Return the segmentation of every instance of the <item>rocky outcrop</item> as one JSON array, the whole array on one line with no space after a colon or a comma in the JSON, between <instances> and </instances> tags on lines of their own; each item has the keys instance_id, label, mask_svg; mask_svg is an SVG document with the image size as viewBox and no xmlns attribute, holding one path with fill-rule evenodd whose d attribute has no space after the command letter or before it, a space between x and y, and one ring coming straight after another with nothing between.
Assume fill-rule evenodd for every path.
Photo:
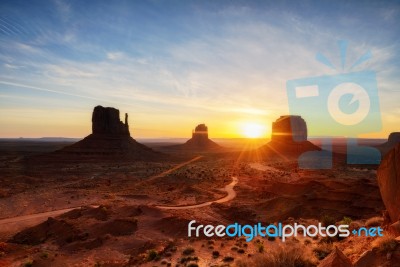
<instances>
[{"instance_id":1,"label":"rocky outcrop","mask_svg":"<svg viewBox=\"0 0 400 267\"><path fill-rule=\"evenodd\" d=\"M262 155L271 156L271 155L275 156L280 157L286 160L289 157L297 157L305 152L322 150L318 147L307 140L307 126L305 120L301 116L291 115L286 115L284 116L280 116L276 121L272 123L272 128L271 141L267 144L261 147L259 151Z\"/></svg>"},{"instance_id":2,"label":"rocky outcrop","mask_svg":"<svg viewBox=\"0 0 400 267\"><path fill-rule=\"evenodd\" d=\"M394 132L390 134L388 138L387 144L393 147L398 143L400 143L400 132Z\"/></svg>"},{"instance_id":3,"label":"rocky outcrop","mask_svg":"<svg viewBox=\"0 0 400 267\"><path fill-rule=\"evenodd\" d=\"M213 141L209 139L208 134L208 127L204 124L198 124L192 132L192 138L190 139L185 143L181 145L176 145L167 147L170 149L189 150L203 151L220 149L223 148Z\"/></svg>"},{"instance_id":4,"label":"rocky outcrop","mask_svg":"<svg viewBox=\"0 0 400 267\"><path fill-rule=\"evenodd\" d=\"M221 148L220 146L208 138L208 127L204 124L200 124L196 126L196 127L192 132L192 138L187 141L183 146L187 149L202 150L208 150Z\"/></svg>"},{"instance_id":5,"label":"rocky outcrop","mask_svg":"<svg viewBox=\"0 0 400 267\"><path fill-rule=\"evenodd\" d=\"M144 145L139 143L130 136L128 120L128 115L125 113L125 122L120 121L119 110L111 107L96 106L93 111L92 116L92 133L80 141L55 152L51 153L52 160L73 161L77 161L88 160L92 161L103 160L117 160L119 161L124 159L131 160L152 160L160 158L161 154Z\"/></svg>"},{"instance_id":6,"label":"rocky outcrop","mask_svg":"<svg viewBox=\"0 0 400 267\"><path fill-rule=\"evenodd\" d=\"M295 142L307 141L307 126L305 120L301 116L291 115L282 116L272 123L272 141L286 142L290 142L297 141Z\"/></svg>"},{"instance_id":7,"label":"rocky outcrop","mask_svg":"<svg viewBox=\"0 0 400 267\"><path fill-rule=\"evenodd\" d=\"M192 138L195 139L208 139L208 127L204 124L200 124L196 126L196 127L192 132Z\"/></svg>"},{"instance_id":8,"label":"rocky outcrop","mask_svg":"<svg viewBox=\"0 0 400 267\"><path fill-rule=\"evenodd\" d=\"M92 134L105 134L126 135L130 135L128 121L128 113L125 114L125 124L120 119L119 110L111 107L96 106L92 114Z\"/></svg>"},{"instance_id":9,"label":"rocky outcrop","mask_svg":"<svg viewBox=\"0 0 400 267\"><path fill-rule=\"evenodd\" d=\"M388 231L393 235L397 237L400 237L400 220L392 224L388 227Z\"/></svg>"},{"instance_id":10,"label":"rocky outcrop","mask_svg":"<svg viewBox=\"0 0 400 267\"><path fill-rule=\"evenodd\" d=\"M384 157L378 169L377 175L378 177L378 183L383 201L388 212L392 223L397 222L400 218L400 142Z\"/></svg>"},{"instance_id":11,"label":"rocky outcrop","mask_svg":"<svg viewBox=\"0 0 400 267\"><path fill-rule=\"evenodd\" d=\"M206 147L210 141L208 137L208 127L204 124L200 124L196 126L196 127L192 132L192 138L186 142L188 143L188 142L200 148L201 147Z\"/></svg>"},{"instance_id":12,"label":"rocky outcrop","mask_svg":"<svg viewBox=\"0 0 400 267\"><path fill-rule=\"evenodd\" d=\"M391 149L393 149L396 144L400 143L400 132L391 132L389 136L387 142L377 146L377 147L381 152L381 153L383 156L387 154Z\"/></svg>"},{"instance_id":13,"label":"rocky outcrop","mask_svg":"<svg viewBox=\"0 0 400 267\"><path fill-rule=\"evenodd\" d=\"M335 248L324 260L322 260L318 266L319 267L352 267L353 265L349 259L336 247Z\"/></svg>"}]
</instances>

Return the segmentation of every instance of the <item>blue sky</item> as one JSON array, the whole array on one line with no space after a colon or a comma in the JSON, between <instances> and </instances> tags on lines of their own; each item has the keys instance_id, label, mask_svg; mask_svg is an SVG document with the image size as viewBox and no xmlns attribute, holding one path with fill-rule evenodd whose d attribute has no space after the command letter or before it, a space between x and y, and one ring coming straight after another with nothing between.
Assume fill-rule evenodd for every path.
<instances>
[{"instance_id":1,"label":"blue sky","mask_svg":"<svg viewBox=\"0 0 400 267\"><path fill-rule=\"evenodd\" d=\"M0 9L0 137L20 137L61 136L82 137L91 132L90 118L93 107L97 105L113 106L130 114L131 131L135 137L187 137L196 124L205 122L214 137L239 137L242 125L248 122L265 125L267 134L273 120L289 111L286 90L286 80L314 76L338 74L341 70L332 70L315 60L315 53L321 52L337 65L341 64L337 40L348 40L347 63L351 63L370 49L373 58L357 67L353 71L374 70L377 76L382 116L383 130L375 135L384 137L391 131L399 131L400 119L400 54L400 3L396 1L291 1L180 1L76 1L54 0L50 1L1 1Z\"/></svg>"}]
</instances>

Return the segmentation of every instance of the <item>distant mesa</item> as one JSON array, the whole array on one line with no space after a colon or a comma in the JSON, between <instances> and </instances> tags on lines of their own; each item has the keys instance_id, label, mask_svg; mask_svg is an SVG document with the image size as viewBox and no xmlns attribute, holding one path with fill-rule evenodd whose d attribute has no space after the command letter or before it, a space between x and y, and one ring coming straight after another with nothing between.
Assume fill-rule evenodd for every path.
<instances>
[{"instance_id":1,"label":"distant mesa","mask_svg":"<svg viewBox=\"0 0 400 267\"><path fill-rule=\"evenodd\" d=\"M125 113L125 123L120 121L120 117L119 110L111 107L96 106L92 114L92 134L103 134L126 135L130 135L128 121L128 115L129 114Z\"/></svg>"},{"instance_id":2,"label":"distant mesa","mask_svg":"<svg viewBox=\"0 0 400 267\"><path fill-rule=\"evenodd\" d=\"M124 123L120 119L119 110L111 107L96 106L93 111L92 116L92 133L80 141L55 152L52 154L63 157L68 155L70 160L79 159L96 159L101 158L113 160L128 159L136 159L140 160L145 159L152 159L161 155L161 154L144 145L139 143L130 136L128 120L128 114L125 114Z\"/></svg>"},{"instance_id":3,"label":"distant mesa","mask_svg":"<svg viewBox=\"0 0 400 267\"><path fill-rule=\"evenodd\" d=\"M400 132L391 132L389 136L387 142L377 146L377 147L381 152L383 156L385 155L392 149L396 146L396 144L400 143Z\"/></svg>"},{"instance_id":4,"label":"distant mesa","mask_svg":"<svg viewBox=\"0 0 400 267\"><path fill-rule=\"evenodd\" d=\"M301 116L291 115L287 115L279 117L276 121L272 123L272 135L271 137L272 141L283 142L303 141L307 141L307 126L305 120Z\"/></svg>"},{"instance_id":5,"label":"distant mesa","mask_svg":"<svg viewBox=\"0 0 400 267\"><path fill-rule=\"evenodd\" d=\"M192 132L192 138L187 141L186 144L188 144L191 146L197 147L200 148L204 148L210 145L210 144L214 144L216 145L213 141L209 140L208 135L208 127L204 124L198 124Z\"/></svg>"},{"instance_id":6,"label":"distant mesa","mask_svg":"<svg viewBox=\"0 0 400 267\"><path fill-rule=\"evenodd\" d=\"M307 125L305 121L301 116L295 115L285 115L279 117L276 121L272 123L272 128L271 141L267 144L260 148L260 152L268 154L273 154L284 157L289 156L298 156L303 153L308 151L321 150L319 147L313 144L307 140Z\"/></svg>"},{"instance_id":7,"label":"distant mesa","mask_svg":"<svg viewBox=\"0 0 400 267\"><path fill-rule=\"evenodd\" d=\"M174 149L189 150L203 151L221 149L222 147L213 141L209 139L208 132L208 127L204 124L198 124L192 132L192 138L190 139L185 143L181 145L178 145L170 146L168 147Z\"/></svg>"}]
</instances>

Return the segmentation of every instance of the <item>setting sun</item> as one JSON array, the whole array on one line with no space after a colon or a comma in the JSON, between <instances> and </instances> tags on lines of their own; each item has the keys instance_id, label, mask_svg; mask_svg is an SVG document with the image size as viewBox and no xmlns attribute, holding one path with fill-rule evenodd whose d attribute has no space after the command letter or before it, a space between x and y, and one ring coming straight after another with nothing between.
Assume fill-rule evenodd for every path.
<instances>
[{"instance_id":1,"label":"setting sun","mask_svg":"<svg viewBox=\"0 0 400 267\"><path fill-rule=\"evenodd\" d=\"M248 138L257 138L264 137L266 134L266 127L263 125L256 123L244 123L242 126L242 131L244 136Z\"/></svg>"}]
</instances>

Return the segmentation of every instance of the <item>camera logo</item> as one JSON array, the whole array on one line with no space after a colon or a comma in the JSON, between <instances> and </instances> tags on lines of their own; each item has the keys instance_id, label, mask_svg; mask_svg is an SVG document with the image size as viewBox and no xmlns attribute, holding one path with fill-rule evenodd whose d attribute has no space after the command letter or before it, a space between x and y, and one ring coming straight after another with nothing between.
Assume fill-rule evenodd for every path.
<instances>
[{"instance_id":1,"label":"camera logo","mask_svg":"<svg viewBox=\"0 0 400 267\"><path fill-rule=\"evenodd\" d=\"M287 81L287 92L289 104L289 113L295 115L301 115L307 123L308 130L313 137L321 137L322 151L311 151L303 153L299 158L299 167L309 169L326 169L332 167L332 137L347 137L347 164L379 164L382 155L377 149L359 145L356 138L360 135L380 131L381 123L378 92L375 72L369 70L354 72L350 72L352 68L368 60L371 56L370 52L363 55L344 73L344 68L346 57L347 43L342 40L339 44L341 52L342 73L334 75L329 75L291 80ZM334 68L333 64L322 54L317 54L316 59L329 67Z\"/></svg>"},{"instance_id":2,"label":"camera logo","mask_svg":"<svg viewBox=\"0 0 400 267\"><path fill-rule=\"evenodd\" d=\"M362 87L357 84L353 83L342 83L335 87L331 92L328 97L328 109L329 113L334 120L344 125L354 125L358 124L364 120L368 114L370 109L370 101L368 93ZM343 112L339 106L341 99L347 95L352 95L352 99L348 106L356 104L359 104L357 109L353 112L350 111L349 113Z\"/></svg>"}]
</instances>

